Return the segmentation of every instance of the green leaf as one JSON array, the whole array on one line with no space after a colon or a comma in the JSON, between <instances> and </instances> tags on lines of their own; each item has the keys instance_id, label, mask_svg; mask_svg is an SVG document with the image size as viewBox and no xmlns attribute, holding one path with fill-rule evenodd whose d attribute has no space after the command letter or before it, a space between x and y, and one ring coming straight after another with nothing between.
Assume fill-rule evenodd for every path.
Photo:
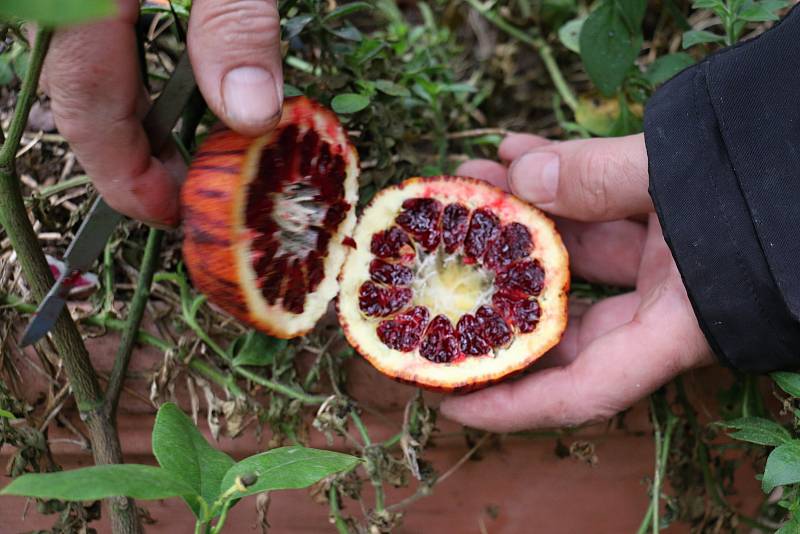
<instances>
[{"instance_id":1,"label":"green leaf","mask_svg":"<svg viewBox=\"0 0 800 534\"><path fill-rule=\"evenodd\" d=\"M232 355L234 358L232 363L236 366L248 365L255 366L265 366L269 365L274 361L276 354L284 351L288 344L287 340L272 337L257 331L250 331L241 337L235 340L233 344L239 346L234 348Z\"/></svg>"},{"instance_id":2,"label":"green leaf","mask_svg":"<svg viewBox=\"0 0 800 534\"><path fill-rule=\"evenodd\" d=\"M335 19L347 16L358 11L368 9L372 9L373 7L369 2L358 1L339 6L329 13L323 18L323 22L329 22Z\"/></svg>"},{"instance_id":3,"label":"green leaf","mask_svg":"<svg viewBox=\"0 0 800 534\"><path fill-rule=\"evenodd\" d=\"M800 530L800 513L795 512L791 517L780 529L775 532L775 534L797 534Z\"/></svg>"},{"instance_id":4,"label":"green leaf","mask_svg":"<svg viewBox=\"0 0 800 534\"><path fill-rule=\"evenodd\" d=\"M724 37L720 35L704 30L691 30L684 33L682 37L682 48L685 49L689 48L698 44L724 42Z\"/></svg>"},{"instance_id":5,"label":"green leaf","mask_svg":"<svg viewBox=\"0 0 800 534\"><path fill-rule=\"evenodd\" d=\"M62 472L48 473L26 474L14 479L8 486L0 490L0 494L75 501L96 500L114 496L125 496L144 500L161 499L178 496L190 499L196 493L172 473L164 469L152 466L132 464L116 464L95 466Z\"/></svg>"},{"instance_id":6,"label":"green leaf","mask_svg":"<svg viewBox=\"0 0 800 534\"><path fill-rule=\"evenodd\" d=\"M738 15L739 19L751 22L758 22L779 20L779 17L771 10L759 2L760 3L753 3L742 10Z\"/></svg>"},{"instance_id":7,"label":"green leaf","mask_svg":"<svg viewBox=\"0 0 800 534\"><path fill-rule=\"evenodd\" d=\"M364 109L369 105L370 99L366 96L354 93L344 93L336 96L332 99L331 104L332 109L337 113L346 114L355 113Z\"/></svg>"},{"instance_id":8,"label":"green leaf","mask_svg":"<svg viewBox=\"0 0 800 534\"><path fill-rule=\"evenodd\" d=\"M563 45L568 49L576 53L580 53L579 37L586 17L581 17L569 21L562 26L558 32L558 36Z\"/></svg>"},{"instance_id":9,"label":"green leaf","mask_svg":"<svg viewBox=\"0 0 800 534\"><path fill-rule=\"evenodd\" d=\"M0 0L0 18L11 19L21 19L33 21L48 26L56 26L76 24L102 18L111 17L117 13L117 3L113 0Z\"/></svg>"},{"instance_id":10,"label":"green leaf","mask_svg":"<svg viewBox=\"0 0 800 534\"><path fill-rule=\"evenodd\" d=\"M0 417L11 419L15 419L15 418L14 414L10 412L3 409L0 409Z\"/></svg>"},{"instance_id":11,"label":"green leaf","mask_svg":"<svg viewBox=\"0 0 800 534\"><path fill-rule=\"evenodd\" d=\"M762 489L765 493L769 493L777 486L800 482L800 441L793 440L774 449L768 457L762 481Z\"/></svg>"},{"instance_id":12,"label":"green leaf","mask_svg":"<svg viewBox=\"0 0 800 534\"><path fill-rule=\"evenodd\" d=\"M580 36L580 53L586 71L601 93L607 96L613 95L620 87L639 52L642 42L641 32L632 35L625 20L621 17L614 3L607 0L591 13L584 23Z\"/></svg>"},{"instance_id":13,"label":"green leaf","mask_svg":"<svg viewBox=\"0 0 800 534\"><path fill-rule=\"evenodd\" d=\"M460 93L473 93L478 90L472 85L467 83L450 83L448 84L442 84L439 89L443 92Z\"/></svg>"},{"instance_id":14,"label":"green leaf","mask_svg":"<svg viewBox=\"0 0 800 534\"><path fill-rule=\"evenodd\" d=\"M293 85L284 83L284 96L287 97L300 96L304 94L301 90Z\"/></svg>"},{"instance_id":15,"label":"green leaf","mask_svg":"<svg viewBox=\"0 0 800 534\"><path fill-rule=\"evenodd\" d=\"M197 429L190 418L173 403L166 403L159 408L152 436L152 447L159 464L177 480L189 487L204 499L209 506L219 497L220 482L226 473L235 463L233 459L223 452L212 447ZM187 504L191 507L197 517L201 517L201 506L194 500L187 500Z\"/></svg>"},{"instance_id":16,"label":"green leaf","mask_svg":"<svg viewBox=\"0 0 800 534\"><path fill-rule=\"evenodd\" d=\"M647 80L653 85L658 85L666 81L684 69L694 64L694 59L688 54L684 52L677 52L679 53L668 54L660 57L651 64L644 75Z\"/></svg>"},{"instance_id":17,"label":"green leaf","mask_svg":"<svg viewBox=\"0 0 800 534\"><path fill-rule=\"evenodd\" d=\"M730 434L732 438L762 445L774 446L778 446L791 441L791 435L784 427L772 420L756 417L745 417L725 422L724 425L737 431Z\"/></svg>"},{"instance_id":18,"label":"green leaf","mask_svg":"<svg viewBox=\"0 0 800 534\"><path fill-rule=\"evenodd\" d=\"M231 468L225 475L219 490L223 493L236 484L237 477L256 476L255 482L244 491L234 494L236 498L272 490L305 488L330 475L352 469L360 460L355 457L337 452L314 449L297 446L290 446L270 450L244 459Z\"/></svg>"},{"instance_id":19,"label":"green leaf","mask_svg":"<svg viewBox=\"0 0 800 534\"><path fill-rule=\"evenodd\" d=\"M284 30L284 34L283 38L288 41L300 34L307 24L313 19L313 15L300 15L289 19L282 23Z\"/></svg>"},{"instance_id":20,"label":"green leaf","mask_svg":"<svg viewBox=\"0 0 800 534\"><path fill-rule=\"evenodd\" d=\"M619 104L619 114L610 131L609 136L616 137L642 132L642 122L641 118L632 113L624 97L621 93L618 98Z\"/></svg>"},{"instance_id":21,"label":"green leaf","mask_svg":"<svg viewBox=\"0 0 800 534\"><path fill-rule=\"evenodd\" d=\"M398 97L407 97L411 96L409 89L405 87L388 80L377 80L375 83L377 89L382 92L388 95Z\"/></svg>"},{"instance_id":22,"label":"green leaf","mask_svg":"<svg viewBox=\"0 0 800 534\"><path fill-rule=\"evenodd\" d=\"M641 32L641 26L646 10L647 4L647 0L617 0L617 8L629 27L631 34L635 34Z\"/></svg>"},{"instance_id":23,"label":"green leaf","mask_svg":"<svg viewBox=\"0 0 800 534\"><path fill-rule=\"evenodd\" d=\"M800 398L800 374L789 372L774 372L769 375L783 391L793 397Z\"/></svg>"},{"instance_id":24,"label":"green leaf","mask_svg":"<svg viewBox=\"0 0 800 534\"><path fill-rule=\"evenodd\" d=\"M723 5L719 0L695 0L692 4L693 9L713 9L719 7Z\"/></svg>"},{"instance_id":25,"label":"green leaf","mask_svg":"<svg viewBox=\"0 0 800 534\"><path fill-rule=\"evenodd\" d=\"M10 64L8 55L0 56L0 85L7 85L14 81L15 77L14 73Z\"/></svg>"}]
</instances>

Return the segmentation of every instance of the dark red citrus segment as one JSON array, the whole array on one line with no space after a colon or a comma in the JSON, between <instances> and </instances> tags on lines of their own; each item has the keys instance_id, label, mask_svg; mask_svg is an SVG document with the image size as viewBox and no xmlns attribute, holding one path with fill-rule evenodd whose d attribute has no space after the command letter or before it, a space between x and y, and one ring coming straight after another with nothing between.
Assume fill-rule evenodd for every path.
<instances>
[{"instance_id":1,"label":"dark red citrus segment","mask_svg":"<svg viewBox=\"0 0 800 534\"><path fill-rule=\"evenodd\" d=\"M484 265L489 268L496 270L507 266L518 260L528 257L533 249L533 241L529 230L524 225L514 222L503 227L498 238L497 238L490 243L484 258Z\"/></svg>"},{"instance_id":2,"label":"dark red citrus segment","mask_svg":"<svg viewBox=\"0 0 800 534\"><path fill-rule=\"evenodd\" d=\"M389 263L379 259L375 259L371 261L369 271L372 280L379 283L395 286L407 286L411 284L414 276L411 269L403 265Z\"/></svg>"},{"instance_id":3,"label":"dark red citrus segment","mask_svg":"<svg viewBox=\"0 0 800 534\"><path fill-rule=\"evenodd\" d=\"M457 251L462 244L465 238L469 224L469 211L464 205L453 203L446 206L443 213L442 222L442 241L446 252L451 254Z\"/></svg>"},{"instance_id":4,"label":"dark red citrus segment","mask_svg":"<svg viewBox=\"0 0 800 534\"><path fill-rule=\"evenodd\" d=\"M517 292L523 295L538 295L544 286L545 274L543 269L537 260L524 260L511 265L505 270L498 273L495 284L500 289L507 292Z\"/></svg>"},{"instance_id":5,"label":"dark red citrus segment","mask_svg":"<svg viewBox=\"0 0 800 534\"><path fill-rule=\"evenodd\" d=\"M459 320L456 327L461 351L468 355L473 356L485 355L490 351L491 347L487 341L483 338L481 325L477 318L470 314L465 314Z\"/></svg>"},{"instance_id":6,"label":"dark red citrus segment","mask_svg":"<svg viewBox=\"0 0 800 534\"><path fill-rule=\"evenodd\" d=\"M490 242L496 238L499 233L499 228L500 224L499 219L492 211L487 208L479 208L473 212L464 242L464 252L467 257L473 261L481 259L487 249Z\"/></svg>"},{"instance_id":7,"label":"dark red citrus segment","mask_svg":"<svg viewBox=\"0 0 800 534\"><path fill-rule=\"evenodd\" d=\"M347 213L351 207L349 203L343 200L338 200L328 208L324 219L323 224L326 229L336 229L342 221L346 218Z\"/></svg>"},{"instance_id":8,"label":"dark red citrus segment","mask_svg":"<svg viewBox=\"0 0 800 534\"><path fill-rule=\"evenodd\" d=\"M259 160L258 170L255 178L250 184L248 194L252 196L263 196L280 190L283 184L281 172L283 171L284 161L280 156L278 147L267 147L262 150Z\"/></svg>"},{"instance_id":9,"label":"dark red citrus segment","mask_svg":"<svg viewBox=\"0 0 800 534\"><path fill-rule=\"evenodd\" d=\"M443 209L441 204L438 200L427 198L412 198L404 201L402 205L403 210L396 218L396 223L410 234L418 242L425 251L430 252L436 249L441 239L440 220Z\"/></svg>"},{"instance_id":10,"label":"dark red citrus segment","mask_svg":"<svg viewBox=\"0 0 800 534\"><path fill-rule=\"evenodd\" d=\"M288 260L286 256L281 256L270 265L264 276L260 285L263 297L271 305L276 302L281 293L282 283L285 278L285 273L288 266Z\"/></svg>"},{"instance_id":11,"label":"dark red citrus segment","mask_svg":"<svg viewBox=\"0 0 800 534\"><path fill-rule=\"evenodd\" d=\"M435 363L450 363L462 357L456 332L448 318L443 315L437 315L430 323L426 329L425 336L419 349L422 356Z\"/></svg>"},{"instance_id":12,"label":"dark red citrus segment","mask_svg":"<svg viewBox=\"0 0 800 534\"><path fill-rule=\"evenodd\" d=\"M327 250L331 237L331 233L324 229L320 228L316 228L314 229L317 233L316 250L322 254L320 255L327 256Z\"/></svg>"},{"instance_id":13,"label":"dark red citrus segment","mask_svg":"<svg viewBox=\"0 0 800 534\"><path fill-rule=\"evenodd\" d=\"M324 278L324 263L320 253L316 250L311 250L306 257L306 269L308 276L308 292L310 293L315 291Z\"/></svg>"},{"instance_id":14,"label":"dark red citrus segment","mask_svg":"<svg viewBox=\"0 0 800 534\"><path fill-rule=\"evenodd\" d=\"M525 301L519 306L514 309L514 323L522 333L530 333L536 328L541 314L541 310L538 303L535 299L531 299Z\"/></svg>"},{"instance_id":15,"label":"dark red citrus segment","mask_svg":"<svg viewBox=\"0 0 800 534\"><path fill-rule=\"evenodd\" d=\"M278 242L273 239L266 239L273 236L264 236L260 236L261 242L258 240L254 241L253 245L253 250L262 253L254 263L254 269L259 280L265 279L267 274L271 269L274 257L278 249Z\"/></svg>"},{"instance_id":16,"label":"dark red citrus segment","mask_svg":"<svg viewBox=\"0 0 800 534\"><path fill-rule=\"evenodd\" d=\"M248 196L245 211L245 223L247 227L263 233L273 233L277 228L272 216L273 203L270 194L257 191L256 188L251 187Z\"/></svg>"},{"instance_id":17,"label":"dark red citrus segment","mask_svg":"<svg viewBox=\"0 0 800 534\"><path fill-rule=\"evenodd\" d=\"M481 327L481 334L483 338L492 348L496 348L508 345L513 337L513 333L511 329L504 319L490 306L482 306L476 313L476 318Z\"/></svg>"},{"instance_id":18,"label":"dark red citrus segment","mask_svg":"<svg viewBox=\"0 0 800 534\"><path fill-rule=\"evenodd\" d=\"M412 290L408 288L386 287L380 286L371 281L367 281L360 287L359 294L359 307L363 313L369 316L378 317L386 317L403 309L409 304L413 296Z\"/></svg>"},{"instance_id":19,"label":"dark red citrus segment","mask_svg":"<svg viewBox=\"0 0 800 534\"><path fill-rule=\"evenodd\" d=\"M534 299L522 298L514 294L501 291L494 294L492 298L492 302L495 310L508 321L517 327L518 330L523 333L529 333L533 331L538 323L541 313L539 303Z\"/></svg>"},{"instance_id":20,"label":"dark red citrus segment","mask_svg":"<svg viewBox=\"0 0 800 534\"><path fill-rule=\"evenodd\" d=\"M397 315L394 319L382 321L377 328L377 334L380 340L390 348L404 352L412 352L419 344L421 339L429 318L429 312L427 308L420 306L412 308L406 312Z\"/></svg>"},{"instance_id":21,"label":"dark red citrus segment","mask_svg":"<svg viewBox=\"0 0 800 534\"><path fill-rule=\"evenodd\" d=\"M315 130L309 129L305 133L301 142L300 151L300 172L301 176L307 176L311 174L312 170L312 161L318 150L318 146L320 141L320 137Z\"/></svg>"},{"instance_id":22,"label":"dark red citrus segment","mask_svg":"<svg viewBox=\"0 0 800 534\"><path fill-rule=\"evenodd\" d=\"M307 289L301 259L295 259L291 265L288 275L288 281L283 299L283 306L286 310L296 314L303 313Z\"/></svg>"},{"instance_id":23,"label":"dark red citrus segment","mask_svg":"<svg viewBox=\"0 0 800 534\"><path fill-rule=\"evenodd\" d=\"M378 232L372 236L370 252L379 258L388 259L399 259L408 255L413 257L414 253L412 244L406 233L398 227L394 226L387 230Z\"/></svg>"}]
</instances>

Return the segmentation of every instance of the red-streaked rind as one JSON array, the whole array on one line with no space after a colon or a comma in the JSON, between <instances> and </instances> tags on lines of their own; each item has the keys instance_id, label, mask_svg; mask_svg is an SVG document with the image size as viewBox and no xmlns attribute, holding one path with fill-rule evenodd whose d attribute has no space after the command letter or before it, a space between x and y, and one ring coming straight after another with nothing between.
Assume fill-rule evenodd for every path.
<instances>
[{"instance_id":1,"label":"red-streaked rind","mask_svg":"<svg viewBox=\"0 0 800 534\"><path fill-rule=\"evenodd\" d=\"M412 178L378 193L363 212L353 236L358 246L349 252L340 276L340 293L337 304L340 322L348 342L379 371L399 381L432 390L447 392L465 392L482 388L522 372L560 341L567 323L567 300L570 280L567 252L552 220L536 208L483 181L465 177L442 176L433 178ZM493 357L467 357L453 364L428 362L416 352L406 353L390 349L378 340L374 324L362 316L357 309L357 288L368 275L369 241L373 233L390 227L404 199L433 196L444 203L460 202L472 210L486 206L500 217L502 223L520 222L530 229L535 247L531 257L542 262L546 275L545 287L538 298L542 309L542 316L536 329L530 334L517 334L509 349Z\"/></svg>"},{"instance_id":2,"label":"red-streaked rind","mask_svg":"<svg viewBox=\"0 0 800 534\"><path fill-rule=\"evenodd\" d=\"M359 167L357 151L350 143L335 114L305 97L286 98L280 124L272 133L256 138L248 138L226 129L216 130L210 134L196 154L181 193L184 230L183 255L193 284L213 302L241 321L276 337L289 338L300 336L312 329L338 291L337 276L346 253L342 240L351 234L355 225ZM341 154L346 162L345 197L352 207L329 243L325 266L325 279L307 298L307 306L302 314L293 314L282 308L280 301L273 305L268 305L258 291L250 255L251 232L245 226L245 212L248 184L257 169L261 150L274 140L283 127L290 123L311 124L324 139L341 148Z\"/></svg>"}]
</instances>

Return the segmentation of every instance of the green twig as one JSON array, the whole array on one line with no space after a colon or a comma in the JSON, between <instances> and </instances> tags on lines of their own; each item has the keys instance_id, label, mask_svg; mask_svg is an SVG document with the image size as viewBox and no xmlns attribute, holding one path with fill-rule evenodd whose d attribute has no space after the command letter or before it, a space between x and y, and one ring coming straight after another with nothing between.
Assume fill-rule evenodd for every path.
<instances>
[{"instance_id":1,"label":"green twig","mask_svg":"<svg viewBox=\"0 0 800 534\"><path fill-rule=\"evenodd\" d=\"M375 492L375 511L379 513L385 511L385 493L379 465L375 464L373 457L367 452L373 445L366 427L355 408L350 410L350 415L364 443L366 465L366 469Z\"/></svg>"},{"instance_id":2,"label":"green twig","mask_svg":"<svg viewBox=\"0 0 800 534\"><path fill-rule=\"evenodd\" d=\"M465 0L469 5L490 22L511 36L533 47L539 55L547 70L556 89L567 106L574 112L578 109L578 101L560 70L549 45L543 37L537 31L534 35L530 35L509 23L502 17L488 7L481 4L476 0Z\"/></svg>"},{"instance_id":3,"label":"green twig","mask_svg":"<svg viewBox=\"0 0 800 534\"><path fill-rule=\"evenodd\" d=\"M314 395L293 388L266 378L243 367L238 366L234 366L233 369L235 373L273 391L294 399L298 400L304 404L313 405L320 405L328 398L324 396Z\"/></svg>"},{"instance_id":4,"label":"green twig","mask_svg":"<svg viewBox=\"0 0 800 534\"><path fill-rule=\"evenodd\" d=\"M711 496L717 505L733 514L738 520L752 528L757 528L764 532L772 532L774 529L753 518L741 514L732 507L724 497L711 471L707 444L702 440L702 433L693 408L686 394L682 379L678 377L675 381L677 397L683 407L686 417L695 439L697 459L702 471L706 494Z\"/></svg>"},{"instance_id":5,"label":"green twig","mask_svg":"<svg viewBox=\"0 0 800 534\"><path fill-rule=\"evenodd\" d=\"M164 231L156 229L150 229L139 271L139 276L136 288L128 310L128 316L110 376L105 396L107 407L111 416L115 416L120 394L133 349L149 296L154 273L158 263Z\"/></svg>"},{"instance_id":6,"label":"green twig","mask_svg":"<svg viewBox=\"0 0 800 534\"><path fill-rule=\"evenodd\" d=\"M123 331L126 327L126 322L99 314L80 318L78 321L82 324L103 328L115 331ZM0 306L8 306L23 314L31 314L36 312L36 306L32 304L24 302L19 296L8 294L0 294ZM147 344L163 351L174 350L174 346L166 341L142 330L138 330L136 342Z\"/></svg>"},{"instance_id":7,"label":"green twig","mask_svg":"<svg viewBox=\"0 0 800 534\"><path fill-rule=\"evenodd\" d=\"M90 184L91 180L89 176L85 175L79 175L56 183L48 186L42 186L34 194L31 198L46 198L77 187Z\"/></svg>"},{"instance_id":8,"label":"green twig","mask_svg":"<svg viewBox=\"0 0 800 534\"><path fill-rule=\"evenodd\" d=\"M37 32L27 71L20 90L8 133L0 151L0 221L8 236L15 251L32 294L37 301L43 299L54 280L29 219L16 173L15 158L36 94L40 75L52 34L50 29L40 28ZM118 435L113 421L103 408L103 394L82 338L68 311L64 310L59 316L52 331L52 340L61 359L79 410L89 432L94 460L97 465L121 463L122 453ZM112 529L115 534L130 534L142 532L133 500L121 497L108 499Z\"/></svg>"},{"instance_id":9,"label":"green twig","mask_svg":"<svg viewBox=\"0 0 800 534\"><path fill-rule=\"evenodd\" d=\"M335 486L332 484L329 490L328 498L330 506L330 514L338 533L341 534L350 534L349 530L346 523L342 518L339 505L337 492Z\"/></svg>"}]
</instances>

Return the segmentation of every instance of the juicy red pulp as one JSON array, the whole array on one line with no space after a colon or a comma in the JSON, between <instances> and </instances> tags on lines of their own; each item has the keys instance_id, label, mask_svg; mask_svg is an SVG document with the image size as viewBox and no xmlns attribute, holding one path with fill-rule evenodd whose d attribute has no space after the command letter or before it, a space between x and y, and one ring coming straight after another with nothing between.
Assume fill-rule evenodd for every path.
<instances>
[{"instance_id":1,"label":"juicy red pulp","mask_svg":"<svg viewBox=\"0 0 800 534\"><path fill-rule=\"evenodd\" d=\"M373 235L369 249L375 257L369 265L370 280L363 283L359 291L359 307L366 316L384 318L377 327L377 336L387 347L404 352L411 352L418 348L422 356L435 363L447 363L457 361L467 356L481 356L510 344L516 332L527 333L534 331L540 316L540 308L536 298L544 287L545 274L540 264L529 257L534 245L529 229L515 221L504 225L491 209L484 207L471 212L464 206L455 202L444 206L438 200L427 198L412 198L403 202L402 209L395 219L396 225ZM430 311L424 306L413 306L413 291L410 287L414 277L413 266L418 255L436 254L441 246L445 254L459 254L463 262L493 273L495 287L490 304L479 306L475 313L462 315L455 326L445 314L430 318Z\"/></svg>"},{"instance_id":2,"label":"juicy red pulp","mask_svg":"<svg viewBox=\"0 0 800 534\"><path fill-rule=\"evenodd\" d=\"M245 216L245 224L253 234L251 262L257 276L257 284L265 300L272 305L279 301L287 311L297 314L303 313L307 294L314 292L325 277L324 263L331 237L352 207L344 198L344 181L346 176L345 147L324 141L313 128L303 131L295 124L287 124L277 135L275 143L265 146L261 152L256 175L248 186Z\"/></svg>"}]
</instances>

